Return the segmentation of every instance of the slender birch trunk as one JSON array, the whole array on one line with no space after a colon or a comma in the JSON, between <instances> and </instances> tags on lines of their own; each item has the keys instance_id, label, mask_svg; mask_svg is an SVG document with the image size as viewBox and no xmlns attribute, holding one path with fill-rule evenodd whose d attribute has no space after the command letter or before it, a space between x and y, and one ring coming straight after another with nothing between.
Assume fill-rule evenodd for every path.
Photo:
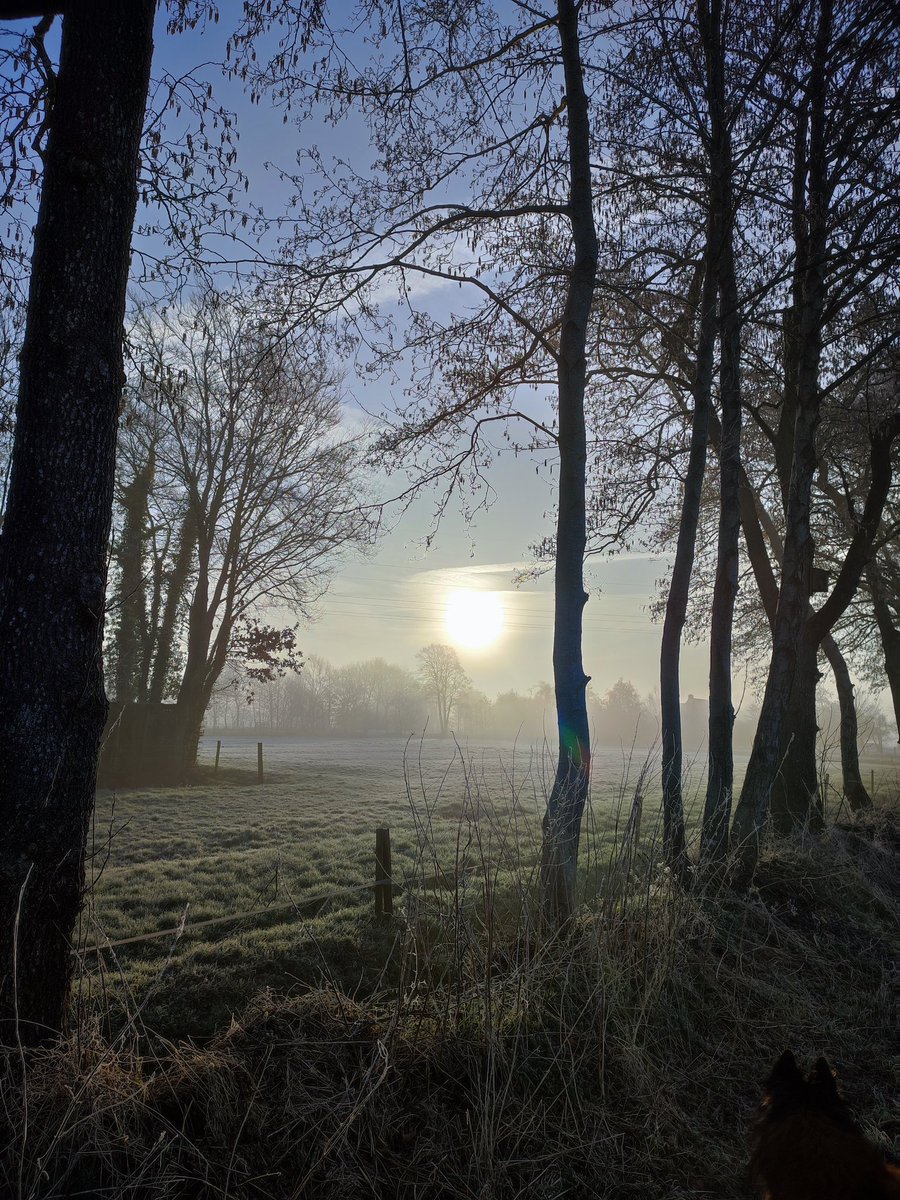
<instances>
[{"instance_id":1,"label":"slender birch trunk","mask_svg":"<svg viewBox=\"0 0 900 1200\"><path fill-rule=\"evenodd\" d=\"M701 855L708 863L723 859L728 843L728 830L733 790L733 727L735 717L732 698L732 636L735 600L737 595L741 517L741 476L740 323L731 236L728 228L720 273L721 385L720 504L716 567L710 635L709 750L708 782L704 810Z\"/></svg>"},{"instance_id":2,"label":"slender birch trunk","mask_svg":"<svg viewBox=\"0 0 900 1200\"><path fill-rule=\"evenodd\" d=\"M717 555L710 636L710 658L708 780L703 822L702 857L709 863L721 859L726 849L733 785L733 757L732 734L734 721L731 672L733 616L738 583L741 469L740 452L741 422L740 369L741 328L733 246L734 204L731 134L726 102L725 55L722 40L722 0L699 0L698 21L704 46L710 121L709 140L709 166L711 201L720 218L721 248L716 261L719 304L721 431L719 447L720 483Z\"/></svg>"}]
</instances>

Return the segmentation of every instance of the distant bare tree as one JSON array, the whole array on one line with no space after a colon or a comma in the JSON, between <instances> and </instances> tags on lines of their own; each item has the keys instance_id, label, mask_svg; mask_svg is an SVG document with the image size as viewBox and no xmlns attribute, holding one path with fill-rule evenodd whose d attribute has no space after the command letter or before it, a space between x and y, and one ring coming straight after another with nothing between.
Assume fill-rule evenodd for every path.
<instances>
[{"instance_id":1,"label":"distant bare tree","mask_svg":"<svg viewBox=\"0 0 900 1200\"><path fill-rule=\"evenodd\" d=\"M419 651L417 657L419 665L418 675L436 707L441 737L449 735L451 713L461 693L471 687L471 681L459 662L456 652L450 645L433 643Z\"/></svg>"},{"instance_id":2,"label":"distant bare tree","mask_svg":"<svg viewBox=\"0 0 900 1200\"><path fill-rule=\"evenodd\" d=\"M131 398L134 409L144 409L156 434L153 443L155 512L174 551L162 602L152 604L157 624L147 645L156 659L171 664L178 625L168 618L180 608L185 616L185 662L175 697L186 718L185 769L193 763L202 720L216 682L228 661L242 648L253 663L277 632L246 621L262 609L281 606L303 615L324 592L331 571L343 552L368 542L375 528L364 508L358 443L341 436L339 395L334 378L320 356L262 322L257 305L211 291L187 308L142 313L132 336L132 353L139 372ZM156 666L141 673L147 684L166 673ZM126 627L123 612L119 619L120 640ZM146 605L137 619L149 624Z\"/></svg>"}]
</instances>

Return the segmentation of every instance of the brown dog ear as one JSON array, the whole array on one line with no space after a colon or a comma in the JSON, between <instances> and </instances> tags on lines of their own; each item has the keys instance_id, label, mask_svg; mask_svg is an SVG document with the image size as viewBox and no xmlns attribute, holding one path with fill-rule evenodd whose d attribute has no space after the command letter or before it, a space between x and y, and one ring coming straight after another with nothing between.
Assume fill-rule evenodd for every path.
<instances>
[{"instance_id":1,"label":"brown dog ear","mask_svg":"<svg viewBox=\"0 0 900 1200\"><path fill-rule=\"evenodd\" d=\"M784 1099L802 1090L804 1086L804 1079L791 1050L786 1050L781 1056L773 1068L766 1082L766 1090L773 1100Z\"/></svg>"},{"instance_id":2,"label":"brown dog ear","mask_svg":"<svg viewBox=\"0 0 900 1200\"><path fill-rule=\"evenodd\" d=\"M837 1088L835 1075L828 1061L823 1057L819 1057L809 1077L809 1083L818 1093L822 1099L829 1101L839 1101L840 1097Z\"/></svg>"}]
</instances>

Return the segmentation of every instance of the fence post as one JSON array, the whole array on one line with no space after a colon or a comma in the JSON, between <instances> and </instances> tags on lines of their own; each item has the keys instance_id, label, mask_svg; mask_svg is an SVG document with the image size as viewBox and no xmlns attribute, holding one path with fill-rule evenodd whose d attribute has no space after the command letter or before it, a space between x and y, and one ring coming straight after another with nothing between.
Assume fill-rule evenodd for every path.
<instances>
[{"instance_id":1,"label":"fence post","mask_svg":"<svg viewBox=\"0 0 900 1200\"><path fill-rule=\"evenodd\" d=\"M257 759L258 781L261 785L264 781L263 742L257 742Z\"/></svg>"},{"instance_id":2,"label":"fence post","mask_svg":"<svg viewBox=\"0 0 900 1200\"><path fill-rule=\"evenodd\" d=\"M633 804L633 814L634 818L633 827L633 845L636 852L639 848L641 832L642 808L642 795L638 792L635 797Z\"/></svg>"},{"instance_id":3,"label":"fence post","mask_svg":"<svg viewBox=\"0 0 900 1200\"><path fill-rule=\"evenodd\" d=\"M222 744L221 739L217 740L215 756L214 771L214 775L218 772L221 749Z\"/></svg>"},{"instance_id":4,"label":"fence post","mask_svg":"<svg viewBox=\"0 0 900 1200\"><path fill-rule=\"evenodd\" d=\"M374 899L376 916L389 916L393 910L392 886L391 881L391 856L390 831L388 827L380 827L376 829L375 868L376 878L374 892Z\"/></svg>"},{"instance_id":5,"label":"fence post","mask_svg":"<svg viewBox=\"0 0 900 1200\"><path fill-rule=\"evenodd\" d=\"M870 774L870 797L874 797L875 787L875 773L874 769L871 769Z\"/></svg>"}]
</instances>

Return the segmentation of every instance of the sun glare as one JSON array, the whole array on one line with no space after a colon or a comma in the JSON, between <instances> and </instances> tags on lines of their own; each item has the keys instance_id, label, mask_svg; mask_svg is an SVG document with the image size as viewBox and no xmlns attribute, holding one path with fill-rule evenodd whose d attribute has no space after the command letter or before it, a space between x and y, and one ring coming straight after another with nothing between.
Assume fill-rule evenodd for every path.
<instances>
[{"instance_id":1,"label":"sun glare","mask_svg":"<svg viewBox=\"0 0 900 1200\"><path fill-rule=\"evenodd\" d=\"M472 649L486 647L497 639L503 628L503 610L499 596L494 593L471 590L461 590L449 594L445 616L446 626L453 641L458 645Z\"/></svg>"}]
</instances>

